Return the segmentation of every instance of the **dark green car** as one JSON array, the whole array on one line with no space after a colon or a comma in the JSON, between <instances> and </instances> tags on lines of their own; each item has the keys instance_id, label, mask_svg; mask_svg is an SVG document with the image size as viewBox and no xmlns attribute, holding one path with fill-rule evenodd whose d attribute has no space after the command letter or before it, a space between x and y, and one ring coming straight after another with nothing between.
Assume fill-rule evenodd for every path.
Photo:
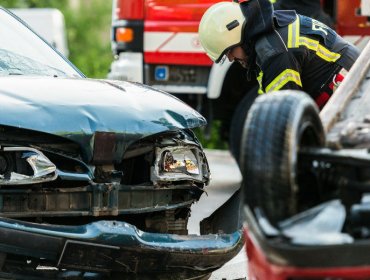
<instances>
[{"instance_id":1,"label":"dark green car","mask_svg":"<svg viewBox=\"0 0 370 280\"><path fill-rule=\"evenodd\" d=\"M213 217L202 224L204 235L187 235L187 225L191 205L199 199L210 179L209 165L201 146L191 129L206 125L205 119L194 110L171 95L140 84L114 81L88 79L67 60L6 10L0 9L0 15L0 254L0 277L27 279L51 278L85 279L120 278L125 273L125 279L168 278L176 279L205 277L239 252L243 242L240 223L231 219L219 226L215 222L223 220ZM239 204L229 201L229 210ZM226 216L220 209L218 217ZM238 219L234 211L232 216Z\"/></svg>"}]
</instances>

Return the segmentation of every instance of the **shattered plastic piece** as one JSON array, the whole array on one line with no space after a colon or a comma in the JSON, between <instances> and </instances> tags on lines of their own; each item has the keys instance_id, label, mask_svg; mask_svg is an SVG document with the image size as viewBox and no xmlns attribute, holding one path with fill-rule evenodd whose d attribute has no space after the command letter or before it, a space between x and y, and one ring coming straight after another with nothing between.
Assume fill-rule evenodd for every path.
<instances>
[{"instance_id":1,"label":"shattered plastic piece","mask_svg":"<svg viewBox=\"0 0 370 280\"><path fill-rule=\"evenodd\" d=\"M328 245L352 243L355 240L349 235L341 232L345 221L346 215L345 209L339 200L332 200L300 213L278 224L283 234L291 239L291 243L302 245Z\"/></svg>"}]
</instances>

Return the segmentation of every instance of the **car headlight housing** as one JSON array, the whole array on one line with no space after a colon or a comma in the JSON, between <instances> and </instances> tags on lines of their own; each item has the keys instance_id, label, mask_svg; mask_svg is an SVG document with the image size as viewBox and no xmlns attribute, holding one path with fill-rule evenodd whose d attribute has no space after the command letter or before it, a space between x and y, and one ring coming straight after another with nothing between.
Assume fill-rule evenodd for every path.
<instances>
[{"instance_id":1,"label":"car headlight housing","mask_svg":"<svg viewBox=\"0 0 370 280\"><path fill-rule=\"evenodd\" d=\"M207 161L205 155L201 149L196 146L178 146L172 147L156 148L156 157L151 175L151 179L154 184L158 184L162 182L166 182L188 180L204 183L208 183L210 175Z\"/></svg>"},{"instance_id":2,"label":"car headlight housing","mask_svg":"<svg viewBox=\"0 0 370 280\"><path fill-rule=\"evenodd\" d=\"M39 150L27 147L0 147L0 185L15 185L32 184L56 180L57 176L57 167Z\"/></svg>"}]
</instances>

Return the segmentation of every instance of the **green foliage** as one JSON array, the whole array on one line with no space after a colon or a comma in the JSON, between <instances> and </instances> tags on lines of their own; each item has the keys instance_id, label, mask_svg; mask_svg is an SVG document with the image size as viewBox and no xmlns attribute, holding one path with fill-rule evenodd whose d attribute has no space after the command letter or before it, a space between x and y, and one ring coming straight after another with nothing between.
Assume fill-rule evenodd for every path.
<instances>
[{"instance_id":1,"label":"green foliage","mask_svg":"<svg viewBox=\"0 0 370 280\"><path fill-rule=\"evenodd\" d=\"M64 13L66 18L68 33L68 37L70 48L70 60L89 77L96 78L105 78L108 72L111 63L113 59L110 42L111 15L112 1L102 0L89 0L85 5L81 5L77 11L68 8Z\"/></svg>"},{"instance_id":2,"label":"green foliage","mask_svg":"<svg viewBox=\"0 0 370 280\"><path fill-rule=\"evenodd\" d=\"M67 34L69 50L69 59L87 76L93 78L105 78L108 72L110 64L113 59L110 44L111 13L112 9L112 0L79 0L77 7L71 6L71 1L67 0L0 0L0 5L6 8L57 8L64 14L67 30Z\"/></svg>"},{"instance_id":3,"label":"green foliage","mask_svg":"<svg viewBox=\"0 0 370 280\"><path fill-rule=\"evenodd\" d=\"M213 121L211 126L207 126L206 128L196 129L194 131L197 137L202 144L204 148L213 149L228 149L228 145L227 142L223 141L219 135L220 133L221 122L219 121Z\"/></svg>"},{"instance_id":4,"label":"green foliage","mask_svg":"<svg viewBox=\"0 0 370 280\"><path fill-rule=\"evenodd\" d=\"M43 7L55 7L54 4L59 4L58 2L62 3L66 3L68 1L66 0L61 0L57 1L49 0L0 0L0 5L7 8L24 8ZM57 3L52 3L55 2Z\"/></svg>"}]
</instances>

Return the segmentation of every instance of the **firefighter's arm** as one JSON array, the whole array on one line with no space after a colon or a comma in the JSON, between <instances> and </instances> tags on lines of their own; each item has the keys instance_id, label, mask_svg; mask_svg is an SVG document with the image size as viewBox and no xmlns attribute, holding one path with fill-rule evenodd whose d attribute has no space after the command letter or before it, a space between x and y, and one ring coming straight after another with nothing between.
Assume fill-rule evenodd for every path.
<instances>
[{"instance_id":1,"label":"firefighter's arm","mask_svg":"<svg viewBox=\"0 0 370 280\"><path fill-rule=\"evenodd\" d=\"M293 89L302 90L301 74L301 68L298 62L293 55L289 52L285 52L277 55L266 61L261 67L261 72L259 76L260 87L262 91L267 93L270 92L285 89Z\"/></svg>"}]
</instances>

